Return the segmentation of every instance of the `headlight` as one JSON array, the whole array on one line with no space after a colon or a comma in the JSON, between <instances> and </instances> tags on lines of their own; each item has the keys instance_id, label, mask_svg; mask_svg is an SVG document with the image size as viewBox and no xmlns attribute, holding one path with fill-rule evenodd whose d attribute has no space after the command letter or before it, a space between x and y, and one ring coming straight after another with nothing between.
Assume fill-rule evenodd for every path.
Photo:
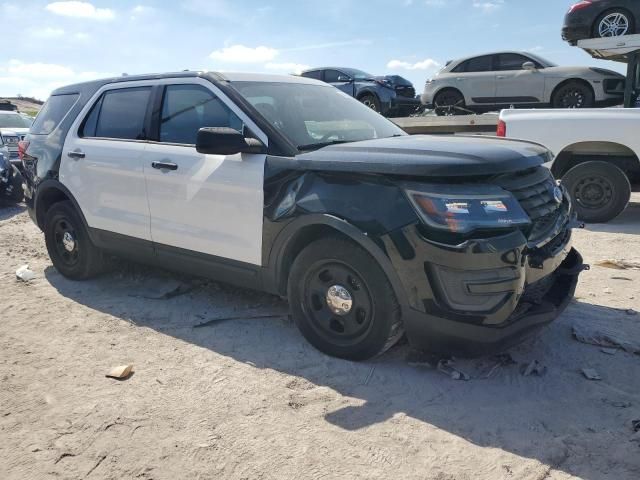
<instances>
[{"instance_id":1,"label":"headlight","mask_svg":"<svg viewBox=\"0 0 640 480\"><path fill-rule=\"evenodd\" d=\"M438 185L416 185L417 188L410 188L406 190L410 200L422 220L430 227L455 233L466 233L480 229L492 229L511 228L528 225L532 222L512 194L496 186L473 186L457 187Z\"/></svg>"}]
</instances>

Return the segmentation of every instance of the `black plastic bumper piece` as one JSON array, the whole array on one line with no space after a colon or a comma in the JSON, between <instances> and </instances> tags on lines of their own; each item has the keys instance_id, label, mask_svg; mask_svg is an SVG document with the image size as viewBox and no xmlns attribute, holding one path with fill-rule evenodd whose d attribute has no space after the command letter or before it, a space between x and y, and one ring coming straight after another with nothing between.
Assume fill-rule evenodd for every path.
<instances>
[{"instance_id":1,"label":"black plastic bumper piece","mask_svg":"<svg viewBox=\"0 0 640 480\"><path fill-rule=\"evenodd\" d=\"M432 352L468 357L472 357L499 353L519 343L553 321L562 313L573 298L580 273L587 268L583 263L582 256L573 248L551 278L544 279L549 283L544 289L544 295L529 303L526 293L510 318L505 322L497 326L465 323L430 315L410 308L403 312L405 327L411 345L415 348Z\"/></svg>"}]
</instances>

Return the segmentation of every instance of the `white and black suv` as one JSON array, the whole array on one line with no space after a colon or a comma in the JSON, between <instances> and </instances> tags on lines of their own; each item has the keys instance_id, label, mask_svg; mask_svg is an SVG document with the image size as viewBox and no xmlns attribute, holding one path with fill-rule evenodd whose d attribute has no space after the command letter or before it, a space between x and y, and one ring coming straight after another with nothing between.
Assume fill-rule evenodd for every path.
<instances>
[{"instance_id":1,"label":"white and black suv","mask_svg":"<svg viewBox=\"0 0 640 480\"><path fill-rule=\"evenodd\" d=\"M305 337L324 353L350 359L366 359L384 351L405 333L415 347L450 353L480 354L508 347L557 317L571 300L583 262L571 245L572 214L570 200L542 165L549 160L549 152L539 145L503 139L451 137L408 136L392 123L348 95L324 83L299 77L186 72L171 74L116 78L69 86L54 91L19 148L26 176L25 194L29 212L43 232L54 268L70 279L85 279L99 272L106 252L288 297L293 317Z\"/></svg>"}]
</instances>

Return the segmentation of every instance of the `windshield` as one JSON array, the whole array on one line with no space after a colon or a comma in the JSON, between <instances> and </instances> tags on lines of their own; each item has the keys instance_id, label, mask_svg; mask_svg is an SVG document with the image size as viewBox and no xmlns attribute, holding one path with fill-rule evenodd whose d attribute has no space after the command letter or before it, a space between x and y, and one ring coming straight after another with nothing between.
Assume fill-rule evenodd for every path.
<instances>
[{"instance_id":1,"label":"windshield","mask_svg":"<svg viewBox=\"0 0 640 480\"><path fill-rule=\"evenodd\" d=\"M283 135L300 150L310 150L334 143L350 142L405 135L399 127L353 98L331 86L295 83L247 82L232 82L235 89L244 97Z\"/></svg>"},{"instance_id":2,"label":"windshield","mask_svg":"<svg viewBox=\"0 0 640 480\"><path fill-rule=\"evenodd\" d=\"M374 76L366 72L356 69L347 68L343 68L342 71L353 78L355 80L361 80L370 79L374 78Z\"/></svg>"},{"instance_id":3,"label":"windshield","mask_svg":"<svg viewBox=\"0 0 640 480\"><path fill-rule=\"evenodd\" d=\"M0 128L28 128L31 126L31 122L30 122L19 114L0 114Z\"/></svg>"}]
</instances>

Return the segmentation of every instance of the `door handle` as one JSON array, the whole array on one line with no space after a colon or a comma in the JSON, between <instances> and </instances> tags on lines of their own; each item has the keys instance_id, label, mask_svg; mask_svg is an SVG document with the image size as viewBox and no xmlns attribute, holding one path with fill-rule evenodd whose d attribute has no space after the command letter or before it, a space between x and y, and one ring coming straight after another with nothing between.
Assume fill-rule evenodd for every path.
<instances>
[{"instance_id":1,"label":"door handle","mask_svg":"<svg viewBox=\"0 0 640 480\"><path fill-rule=\"evenodd\" d=\"M456 81L460 82L466 80L463 78L456 78Z\"/></svg>"},{"instance_id":2,"label":"door handle","mask_svg":"<svg viewBox=\"0 0 640 480\"><path fill-rule=\"evenodd\" d=\"M170 162L158 162L154 161L151 165L154 169L165 170L169 170L174 171L178 169L178 165L174 163Z\"/></svg>"},{"instance_id":3,"label":"door handle","mask_svg":"<svg viewBox=\"0 0 640 480\"><path fill-rule=\"evenodd\" d=\"M507 77L505 76L501 75L496 77L498 79L504 79Z\"/></svg>"},{"instance_id":4,"label":"door handle","mask_svg":"<svg viewBox=\"0 0 640 480\"><path fill-rule=\"evenodd\" d=\"M76 149L76 150L68 152L67 155L68 157L76 160L85 158L85 156L86 156L84 152L78 149Z\"/></svg>"}]
</instances>

